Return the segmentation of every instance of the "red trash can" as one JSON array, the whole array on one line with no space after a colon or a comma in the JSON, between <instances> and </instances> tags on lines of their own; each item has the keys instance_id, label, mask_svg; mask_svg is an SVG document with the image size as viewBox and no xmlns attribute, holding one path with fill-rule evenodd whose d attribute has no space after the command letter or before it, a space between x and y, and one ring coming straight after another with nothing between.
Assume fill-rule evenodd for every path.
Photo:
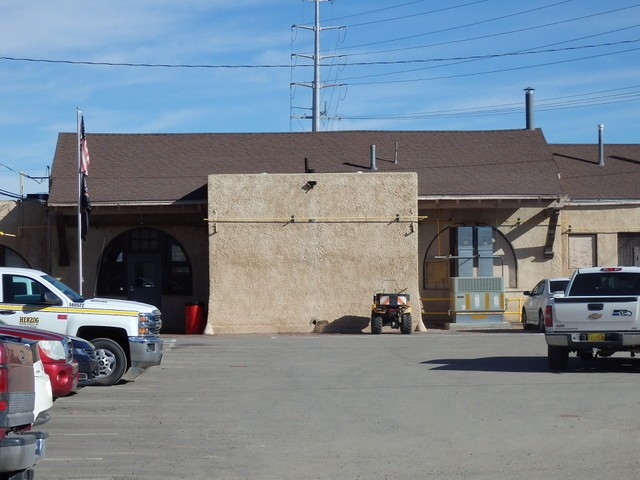
<instances>
[{"instance_id":1,"label":"red trash can","mask_svg":"<svg viewBox=\"0 0 640 480\"><path fill-rule=\"evenodd\" d=\"M206 323L206 318L204 304L203 302L187 302L185 305L185 334L203 334Z\"/></svg>"}]
</instances>

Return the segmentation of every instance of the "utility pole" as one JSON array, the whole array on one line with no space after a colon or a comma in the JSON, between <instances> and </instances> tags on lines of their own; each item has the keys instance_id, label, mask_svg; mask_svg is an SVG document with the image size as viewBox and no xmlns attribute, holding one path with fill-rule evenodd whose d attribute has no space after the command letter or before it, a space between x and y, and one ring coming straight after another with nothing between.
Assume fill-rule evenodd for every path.
<instances>
[{"instance_id":1,"label":"utility pole","mask_svg":"<svg viewBox=\"0 0 640 480\"><path fill-rule=\"evenodd\" d=\"M330 27L320 27L320 3L334 0L306 0L315 2L315 19L314 26L300 25L293 25L293 28L298 28L314 31L314 55L296 54L291 55L312 59L314 68L314 75L313 82L293 83L291 85L298 85L312 88L312 113L311 117L307 116L300 117L312 120L312 131L316 132L320 130L320 119L321 115L320 108L320 89L331 86L333 87L337 85L322 84L320 78L320 63L323 58L336 57L334 56L321 56L320 51L320 37L321 31L331 29L341 29L345 27L334 26Z\"/></svg>"}]
</instances>

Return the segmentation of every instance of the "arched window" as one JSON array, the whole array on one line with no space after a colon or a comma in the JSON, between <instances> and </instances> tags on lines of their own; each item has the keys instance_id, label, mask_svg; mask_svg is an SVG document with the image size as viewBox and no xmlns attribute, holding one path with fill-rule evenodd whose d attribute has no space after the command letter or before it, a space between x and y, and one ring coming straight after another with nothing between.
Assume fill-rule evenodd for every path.
<instances>
[{"instance_id":1,"label":"arched window","mask_svg":"<svg viewBox=\"0 0 640 480\"><path fill-rule=\"evenodd\" d=\"M15 251L8 247L0 245L0 266L7 267L11 267L30 268L30 266L26 260L20 255Z\"/></svg>"},{"instance_id":2,"label":"arched window","mask_svg":"<svg viewBox=\"0 0 640 480\"><path fill-rule=\"evenodd\" d=\"M164 232L154 229L135 229L123 233L112 240L103 251L98 275L97 294L101 296L120 296L130 298L131 286L139 282L140 271L131 267L136 259L144 257L146 263L155 264L160 274L161 283L160 287L162 295L191 295L193 286L192 281L192 271L189 259L186 252L177 240Z\"/></svg>"},{"instance_id":3,"label":"arched window","mask_svg":"<svg viewBox=\"0 0 640 480\"><path fill-rule=\"evenodd\" d=\"M450 266L448 258L451 254L451 230L459 225L455 225L446 228L439 232L429 245L425 253L423 267L423 288L430 290L449 290ZM512 246L506 237L498 230L492 227L493 235L494 276L504 276L506 288L517 288L517 260Z\"/></svg>"}]
</instances>

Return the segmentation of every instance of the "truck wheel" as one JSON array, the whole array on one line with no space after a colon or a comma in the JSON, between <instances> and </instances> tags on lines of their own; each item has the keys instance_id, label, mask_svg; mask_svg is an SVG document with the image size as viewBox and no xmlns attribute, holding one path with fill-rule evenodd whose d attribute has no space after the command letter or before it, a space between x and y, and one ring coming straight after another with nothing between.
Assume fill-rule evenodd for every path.
<instances>
[{"instance_id":1,"label":"truck wheel","mask_svg":"<svg viewBox=\"0 0 640 480\"><path fill-rule=\"evenodd\" d=\"M404 334L411 334L412 330L412 322L411 315L409 314L404 314L403 316L402 314L401 333Z\"/></svg>"},{"instance_id":2,"label":"truck wheel","mask_svg":"<svg viewBox=\"0 0 640 480\"><path fill-rule=\"evenodd\" d=\"M531 328L530 324L527 323L527 319L526 310L523 308L521 316L521 321L523 326L523 330L527 331Z\"/></svg>"},{"instance_id":3,"label":"truck wheel","mask_svg":"<svg viewBox=\"0 0 640 480\"><path fill-rule=\"evenodd\" d=\"M538 325L540 332L544 333L545 331L545 321L544 314L541 309L539 312L538 319Z\"/></svg>"},{"instance_id":4,"label":"truck wheel","mask_svg":"<svg viewBox=\"0 0 640 480\"><path fill-rule=\"evenodd\" d=\"M548 348L548 358L549 368L553 371L557 371L566 369L568 364L569 351L566 348L557 346L549 345Z\"/></svg>"},{"instance_id":5,"label":"truck wheel","mask_svg":"<svg viewBox=\"0 0 640 480\"><path fill-rule=\"evenodd\" d=\"M94 381L96 385L109 386L115 384L121 379L125 372L127 365L127 358L121 346L116 342L110 339L104 338L98 338L91 341L95 348L96 354L99 364L99 372Z\"/></svg>"},{"instance_id":6,"label":"truck wheel","mask_svg":"<svg viewBox=\"0 0 640 480\"><path fill-rule=\"evenodd\" d=\"M381 334L382 330L383 322L383 318L380 316L373 316L371 320L371 333L374 334Z\"/></svg>"}]
</instances>

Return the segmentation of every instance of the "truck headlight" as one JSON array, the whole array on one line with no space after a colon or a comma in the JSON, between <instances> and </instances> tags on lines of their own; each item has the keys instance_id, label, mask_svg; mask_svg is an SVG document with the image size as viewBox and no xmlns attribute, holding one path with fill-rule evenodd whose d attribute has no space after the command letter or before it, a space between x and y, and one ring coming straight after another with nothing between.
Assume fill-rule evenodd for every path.
<instances>
[{"instance_id":1,"label":"truck headlight","mask_svg":"<svg viewBox=\"0 0 640 480\"><path fill-rule=\"evenodd\" d=\"M138 315L138 334L141 335L151 335L149 321L147 315L148 314L140 313Z\"/></svg>"},{"instance_id":2,"label":"truck headlight","mask_svg":"<svg viewBox=\"0 0 640 480\"><path fill-rule=\"evenodd\" d=\"M65 347L64 343L56 340L40 340L38 344L42 351L49 359L54 360L67 360L67 351Z\"/></svg>"}]
</instances>

